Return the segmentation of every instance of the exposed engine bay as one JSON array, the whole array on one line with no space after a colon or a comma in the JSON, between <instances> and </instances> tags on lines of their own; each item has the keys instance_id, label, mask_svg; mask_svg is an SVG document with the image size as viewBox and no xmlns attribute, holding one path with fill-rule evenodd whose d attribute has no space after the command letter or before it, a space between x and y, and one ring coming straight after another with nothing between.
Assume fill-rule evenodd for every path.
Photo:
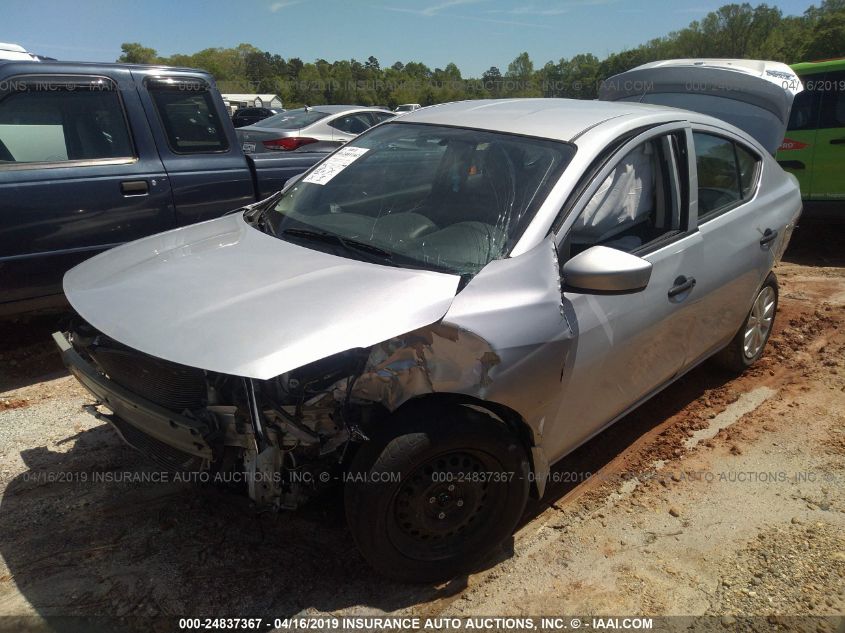
<instances>
[{"instance_id":1,"label":"exposed engine bay","mask_svg":"<svg viewBox=\"0 0 845 633\"><path fill-rule=\"evenodd\" d=\"M174 437L160 437L160 431L146 433L119 408L119 404L82 381L113 414L99 415L113 424L125 441L171 471L212 471L223 481L245 482L250 497L260 506L293 509L337 480L350 453L351 443L367 439L366 430L388 411L380 404L352 397L355 378L363 372L371 351L357 348L312 363L267 381L230 376L168 362L122 345L80 320L66 335L74 350L110 383L136 396L132 413L147 404L159 411L169 412L167 423ZM184 430L190 444L174 440Z\"/></svg>"}]
</instances>

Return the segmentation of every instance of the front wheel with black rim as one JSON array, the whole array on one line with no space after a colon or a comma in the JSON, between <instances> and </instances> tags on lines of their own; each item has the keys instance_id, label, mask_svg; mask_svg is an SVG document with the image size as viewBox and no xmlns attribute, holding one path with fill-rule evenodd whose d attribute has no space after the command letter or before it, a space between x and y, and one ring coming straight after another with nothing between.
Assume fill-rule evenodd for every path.
<instances>
[{"instance_id":1,"label":"front wheel with black rim","mask_svg":"<svg viewBox=\"0 0 845 633\"><path fill-rule=\"evenodd\" d=\"M525 508L529 486L529 466L524 448L504 424L465 406L419 408L400 413L387 421L384 435L363 445L353 460L345 489L345 503L348 523L354 539L367 562L384 575L404 581L431 582L446 580L471 571L511 535Z\"/></svg>"},{"instance_id":2,"label":"front wheel with black rim","mask_svg":"<svg viewBox=\"0 0 845 633\"><path fill-rule=\"evenodd\" d=\"M756 295L745 321L729 345L715 356L716 361L730 371L740 372L754 363L761 357L772 330L777 309L778 299L778 285L774 273L770 273Z\"/></svg>"}]
</instances>

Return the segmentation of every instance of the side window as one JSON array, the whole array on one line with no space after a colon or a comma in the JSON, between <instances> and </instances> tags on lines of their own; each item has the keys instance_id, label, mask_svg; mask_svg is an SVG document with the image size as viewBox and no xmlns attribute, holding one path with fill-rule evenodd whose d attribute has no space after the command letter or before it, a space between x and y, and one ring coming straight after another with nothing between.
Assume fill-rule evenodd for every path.
<instances>
[{"instance_id":1,"label":"side window","mask_svg":"<svg viewBox=\"0 0 845 633\"><path fill-rule=\"evenodd\" d=\"M732 208L739 202L752 196L755 189L760 160L752 152L728 139L707 133L693 132L698 178L698 206L699 224L707 221Z\"/></svg>"},{"instance_id":2,"label":"side window","mask_svg":"<svg viewBox=\"0 0 845 633\"><path fill-rule=\"evenodd\" d=\"M811 76L809 77L800 77L804 89L794 97L789 120L787 127L787 131L798 131L802 130L815 129L818 123L819 104L818 93L815 87L818 81Z\"/></svg>"},{"instance_id":3,"label":"side window","mask_svg":"<svg viewBox=\"0 0 845 633\"><path fill-rule=\"evenodd\" d=\"M566 239L570 257L596 244L631 252L636 251L663 238L682 230L679 184L674 155L678 147L677 141L672 134L647 141L624 155L589 200L574 223Z\"/></svg>"},{"instance_id":4,"label":"side window","mask_svg":"<svg viewBox=\"0 0 845 633\"><path fill-rule=\"evenodd\" d=\"M708 219L708 215L731 206L741 198L738 173L733 142L724 138L702 133L693 133L698 177L698 196L699 222Z\"/></svg>"},{"instance_id":5,"label":"side window","mask_svg":"<svg viewBox=\"0 0 845 633\"><path fill-rule=\"evenodd\" d=\"M202 85L182 83L167 84L148 83L148 89L166 134L169 146L173 152L181 154L206 153L226 151L228 147L225 131L217 115L211 93Z\"/></svg>"},{"instance_id":6,"label":"side window","mask_svg":"<svg viewBox=\"0 0 845 633\"><path fill-rule=\"evenodd\" d=\"M369 129L372 125L369 118L366 113L357 113L340 117L330 122L329 125L343 132L351 134L359 134Z\"/></svg>"},{"instance_id":7,"label":"side window","mask_svg":"<svg viewBox=\"0 0 845 633\"><path fill-rule=\"evenodd\" d=\"M13 78L7 82L21 88L0 98L0 165L12 163L50 163L85 160L132 158L134 153L119 95L112 85L97 79L91 82L65 83L52 83L47 79L31 82L22 79L18 85Z\"/></svg>"},{"instance_id":8,"label":"side window","mask_svg":"<svg viewBox=\"0 0 845 633\"><path fill-rule=\"evenodd\" d=\"M736 144L736 154L738 167L741 192L741 196L743 200L752 197L756 186L759 161L756 156L751 153L738 144Z\"/></svg>"},{"instance_id":9,"label":"side window","mask_svg":"<svg viewBox=\"0 0 845 633\"><path fill-rule=\"evenodd\" d=\"M845 127L845 72L835 72L826 75L824 83L819 124L819 128L834 128Z\"/></svg>"},{"instance_id":10,"label":"side window","mask_svg":"<svg viewBox=\"0 0 845 633\"><path fill-rule=\"evenodd\" d=\"M374 124L377 124L393 118L395 115L389 113L375 112L370 113L374 121Z\"/></svg>"}]
</instances>

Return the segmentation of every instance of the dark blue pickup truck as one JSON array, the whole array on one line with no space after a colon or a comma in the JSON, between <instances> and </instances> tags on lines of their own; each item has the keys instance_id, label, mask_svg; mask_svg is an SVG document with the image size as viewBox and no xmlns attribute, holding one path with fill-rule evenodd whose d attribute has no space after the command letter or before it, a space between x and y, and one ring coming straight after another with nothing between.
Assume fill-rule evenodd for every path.
<instances>
[{"instance_id":1,"label":"dark blue pickup truck","mask_svg":"<svg viewBox=\"0 0 845 633\"><path fill-rule=\"evenodd\" d=\"M210 74L194 69L134 65L63 62L0 61L0 316L58 306L64 302L61 283L64 273L79 262L107 248L168 229L212 218L267 197L326 154L300 151L246 156L242 151L222 100Z\"/></svg>"}]
</instances>

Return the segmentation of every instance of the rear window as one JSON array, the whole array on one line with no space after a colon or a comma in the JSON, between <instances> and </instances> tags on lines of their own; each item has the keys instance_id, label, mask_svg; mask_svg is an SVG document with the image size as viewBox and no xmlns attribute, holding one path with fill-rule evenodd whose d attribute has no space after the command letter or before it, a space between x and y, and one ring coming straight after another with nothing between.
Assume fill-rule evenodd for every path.
<instances>
[{"instance_id":1,"label":"rear window","mask_svg":"<svg viewBox=\"0 0 845 633\"><path fill-rule=\"evenodd\" d=\"M321 112L313 110L298 109L285 112L265 119L260 122L260 127L270 127L280 129L299 129L312 124L328 116L328 113Z\"/></svg>"},{"instance_id":2,"label":"rear window","mask_svg":"<svg viewBox=\"0 0 845 633\"><path fill-rule=\"evenodd\" d=\"M332 127L346 133L353 134L359 134L370 128L375 123L368 112L360 112L342 116L327 123Z\"/></svg>"},{"instance_id":3,"label":"rear window","mask_svg":"<svg viewBox=\"0 0 845 633\"><path fill-rule=\"evenodd\" d=\"M223 126L217 115L211 93L206 89L193 84L179 84L169 85L156 84L147 86L165 131L170 148L176 153L183 154L219 152L229 149Z\"/></svg>"}]
</instances>

